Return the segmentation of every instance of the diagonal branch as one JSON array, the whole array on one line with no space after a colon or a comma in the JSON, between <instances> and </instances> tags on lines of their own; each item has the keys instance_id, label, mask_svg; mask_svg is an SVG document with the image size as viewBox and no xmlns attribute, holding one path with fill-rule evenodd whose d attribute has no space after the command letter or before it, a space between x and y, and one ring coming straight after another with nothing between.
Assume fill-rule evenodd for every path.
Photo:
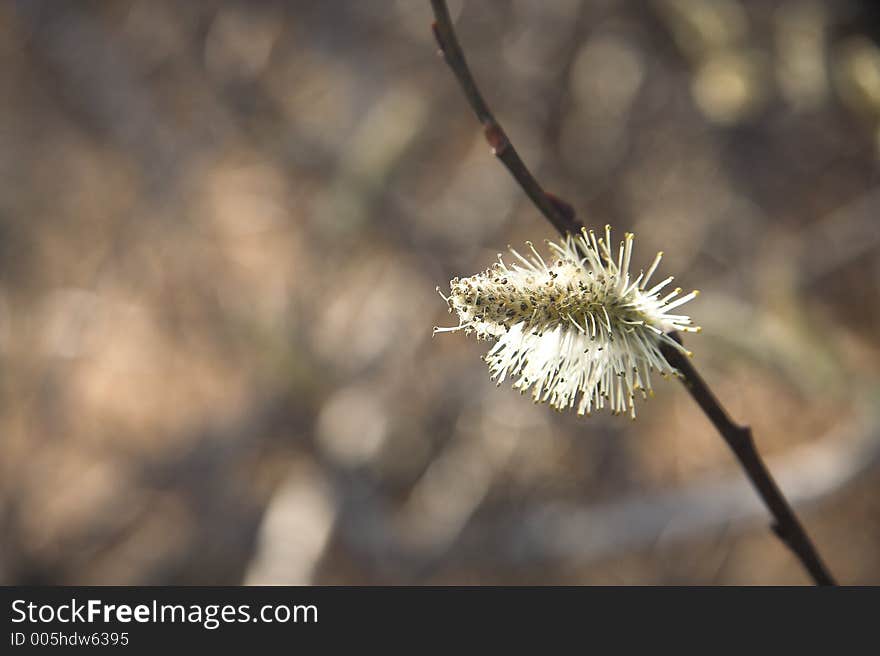
<instances>
[{"instance_id":1,"label":"diagonal branch","mask_svg":"<svg viewBox=\"0 0 880 656\"><path fill-rule=\"evenodd\" d=\"M737 425L729 416L717 398L694 367L690 359L675 348L663 344L661 349L667 361L680 372L682 381L688 391L724 439L739 461L743 469L775 520L771 527L779 538L795 554L817 585L835 585L834 581L805 530L766 466L755 444L750 427Z\"/></svg>"},{"instance_id":2,"label":"diagonal branch","mask_svg":"<svg viewBox=\"0 0 880 656\"><path fill-rule=\"evenodd\" d=\"M431 0L436 19L432 27L441 52L457 79L469 103L483 127L485 136L493 152L516 180L530 199L560 234L568 232L576 234L581 230L582 224L576 220L573 208L567 203L544 191L522 160L501 126L495 118L484 99L469 69L453 28L451 19L445 1Z\"/></svg>"},{"instance_id":3,"label":"diagonal branch","mask_svg":"<svg viewBox=\"0 0 880 656\"><path fill-rule=\"evenodd\" d=\"M835 585L834 580L818 554L817 550L770 473L756 448L750 429L733 422L711 390L685 355L668 345L661 350L669 363L680 372L683 384L736 456L743 469L774 519L773 530L783 543L791 550L818 585ZM469 69L455 33L445 0L431 0L435 18L433 30L442 54L458 81L470 105L484 127L484 133L494 153L503 163L538 209L562 235L579 232L582 226L569 204L544 191L524 163L487 105ZM680 337L673 332L672 337L680 342Z\"/></svg>"}]
</instances>

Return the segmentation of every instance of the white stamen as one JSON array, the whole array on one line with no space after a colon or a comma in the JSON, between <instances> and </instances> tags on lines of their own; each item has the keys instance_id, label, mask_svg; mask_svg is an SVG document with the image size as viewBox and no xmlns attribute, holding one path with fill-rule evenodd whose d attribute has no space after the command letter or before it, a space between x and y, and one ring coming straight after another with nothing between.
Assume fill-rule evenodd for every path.
<instances>
[{"instance_id":1,"label":"white stamen","mask_svg":"<svg viewBox=\"0 0 880 656\"><path fill-rule=\"evenodd\" d=\"M500 383L510 377L516 390L530 390L536 403L546 401L559 410L576 407L579 414L588 414L595 408L608 408L615 414L635 415L634 397L637 391L644 399L653 394L650 373L655 370L665 377L676 374L659 349L664 343L686 354L691 354L666 333L673 331L698 332L688 316L673 314L669 311L695 298L697 291L669 302L682 291L678 289L661 298L659 292L674 279L670 277L645 292L645 287L660 263L662 253L658 253L649 268L633 280L630 275L633 235L627 232L614 259L611 253L611 229L606 225L604 237L597 239L594 232L585 230L558 243L549 243L553 259L549 266L529 241L530 258L510 249L517 262L508 266L500 255L495 268L471 277L451 281L451 295L442 297L459 316L459 326L435 328L434 332L474 331L478 339L497 340L485 357L493 379Z\"/></svg>"}]
</instances>

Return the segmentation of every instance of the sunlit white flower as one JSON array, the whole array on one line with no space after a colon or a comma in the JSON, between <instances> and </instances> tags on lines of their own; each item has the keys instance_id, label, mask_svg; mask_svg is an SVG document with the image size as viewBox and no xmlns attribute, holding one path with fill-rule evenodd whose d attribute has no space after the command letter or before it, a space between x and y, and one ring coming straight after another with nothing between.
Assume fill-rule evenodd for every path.
<instances>
[{"instance_id":1,"label":"sunlit white flower","mask_svg":"<svg viewBox=\"0 0 880 656\"><path fill-rule=\"evenodd\" d=\"M629 272L634 235L627 233L613 254L610 227L606 225L604 237L597 238L592 230L549 244L553 257L545 261L529 241L530 255L527 259L511 248L516 263L506 264L499 253L498 263L484 272L464 279L453 278L449 297L440 294L459 318L459 326L434 329L435 333L463 330L480 338L497 340L485 357L492 377L500 384L510 376L514 387L524 392L531 387L535 402L547 402L560 410L576 406L579 415L607 407L616 415L627 411L635 418L634 394L639 393L646 398L651 392L651 372L665 376L678 373L667 362L659 349L663 343L691 355L666 333L673 331L700 332L688 316L670 313L699 294L696 290L680 297L680 288L660 296L674 278L670 277L648 288L663 254L659 252L649 267L634 277Z\"/></svg>"}]
</instances>

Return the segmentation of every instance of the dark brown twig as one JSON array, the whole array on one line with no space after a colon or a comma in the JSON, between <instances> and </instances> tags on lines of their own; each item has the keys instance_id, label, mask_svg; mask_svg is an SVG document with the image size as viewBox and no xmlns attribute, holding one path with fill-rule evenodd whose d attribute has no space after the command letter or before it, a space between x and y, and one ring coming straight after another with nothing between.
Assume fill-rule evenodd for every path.
<instances>
[{"instance_id":1,"label":"dark brown twig","mask_svg":"<svg viewBox=\"0 0 880 656\"><path fill-rule=\"evenodd\" d=\"M582 226L575 218L575 213L571 206L552 195L545 192L524 163L486 103L469 69L453 28L445 1L431 1L436 20L432 27L441 52L457 79L469 103L483 127L485 136L494 153L516 180L534 204L561 234L568 232L575 234L579 232Z\"/></svg>"},{"instance_id":2,"label":"dark brown twig","mask_svg":"<svg viewBox=\"0 0 880 656\"><path fill-rule=\"evenodd\" d=\"M694 368L689 358L670 346L661 349L669 364L680 372L682 381L691 395L731 449L774 519L772 527L777 536L795 554L817 585L835 585L834 581L812 542L768 470L756 448L750 428L741 426L733 422L703 379ZM460 84L470 105L483 125L485 135L494 153L503 163L538 209L562 235L579 232L582 227L569 204L545 192L521 159L502 128L495 119L470 72L455 33L445 0L431 0L435 21L433 28L441 53ZM677 334L673 334L674 339L681 341Z\"/></svg>"},{"instance_id":3,"label":"dark brown twig","mask_svg":"<svg viewBox=\"0 0 880 656\"><path fill-rule=\"evenodd\" d=\"M817 585L835 585L835 582L805 530L766 466L755 445L751 430L748 426L740 426L731 419L717 398L694 367L690 359L675 348L665 345L661 349L667 361L680 372L683 384L731 449L775 520L771 527L778 537L796 555Z\"/></svg>"}]
</instances>

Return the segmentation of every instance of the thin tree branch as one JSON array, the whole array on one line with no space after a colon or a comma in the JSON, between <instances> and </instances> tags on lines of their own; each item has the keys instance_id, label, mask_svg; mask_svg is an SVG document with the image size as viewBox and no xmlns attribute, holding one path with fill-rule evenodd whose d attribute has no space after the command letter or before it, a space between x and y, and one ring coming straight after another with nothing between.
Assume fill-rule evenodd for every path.
<instances>
[{"instance_id":1,"label":"thin tree branch","mask_svg":"<svg viewBox=\"0 0 880 656\"><path fill-rule=\"evenodd\" d=\"M683 384L731 449L773 517L775 522L770 526L778 537L797 556L817 585L834 585L835 582L805 530L767 468L755 444L750 427L737 425L729 416L717 398L697 371L688 357L669 345L662 345L661 349L667 361L680 372Z\"/></svg>"},{"instance_id":2,"label":"thin tree branch","mask_svg":"<svg viewBox=\"0 0 880 656\"><path fill-rule=\"evenodd\" d=\"M483 127L485 136L493 152L509 171L535 205L555 228L562 234L569 232L576 235L583 227L575 218L575 212L569 204L544 191L522 160L501 126L495 118L484 99L469 69L453 28L445 0L431 0L436 19L432 27L441 52L457 79L469 103Z\"/></svg>"},{"instance_id":3,"label":"thin tree branch","mask_svg":"<svg viewBox=\"0 0 880 656\"><path fill-rule=\"evenodd\" d=\"M755 445L750 428L735 424L687 357L674 348L667 346L661 349L669 364L680 372L682 381L694 399L736 456L748 477L774 519L772 528L781 541L791 550L818 585L835 585L834 580L819 556L815 547L764 463ZM582 227L569 204L545 192L523 162L488 107L469 69L455 33L445 0L430 0L435 18L433 30L442 54L461 86L470 105L483 125L485 135L494 153L507 168L539 210L562 235L579 232ZM673 332L674 339L680 342L680 337Z\"/></svg>"}]
</instances>

